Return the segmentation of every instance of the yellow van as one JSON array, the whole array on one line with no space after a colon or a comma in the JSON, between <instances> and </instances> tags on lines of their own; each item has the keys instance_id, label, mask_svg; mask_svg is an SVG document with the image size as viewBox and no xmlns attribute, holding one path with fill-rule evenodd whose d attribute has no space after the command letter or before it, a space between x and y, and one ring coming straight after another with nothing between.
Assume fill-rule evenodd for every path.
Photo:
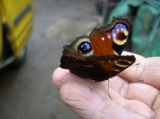
<instances>
[{"instance_id":1,"label":"yellow van","mask_svg":"<svg viewBox=\"0 0 160 119\"><path fill-rule=\"evenodd\" d=\"M31 35L32 31L33 23L33 1L31 0L0 0L0 69L12 63L16 66L20 66L23 62L25 57L26 51L26 44Z\"/></svg>"}]
</instances>

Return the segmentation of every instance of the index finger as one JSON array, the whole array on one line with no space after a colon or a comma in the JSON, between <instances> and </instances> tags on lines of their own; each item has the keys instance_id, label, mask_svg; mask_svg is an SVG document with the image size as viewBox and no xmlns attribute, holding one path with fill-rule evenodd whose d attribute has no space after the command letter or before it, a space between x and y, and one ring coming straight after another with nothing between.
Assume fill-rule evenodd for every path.
<instances>
[{"instance_id":1,"label":"index finger","mask_svg":"<svg viewBox=\"0 0 160 119\"><path fill-rule=\"evenodd\" d=\"M139 65L135 65L131 66L127 69L118 75L121 77L130 82L137 82L137 80L143 80L144 82L145 83L155 87L156 88L160 89L160 79L159 81L160 77L160 57L155 57L145 58L139 55L127 52L125 52L121 55L134 55L136 57L136 61L135 64L138 63L139 63Z\"/></svg>"}]
</instances>

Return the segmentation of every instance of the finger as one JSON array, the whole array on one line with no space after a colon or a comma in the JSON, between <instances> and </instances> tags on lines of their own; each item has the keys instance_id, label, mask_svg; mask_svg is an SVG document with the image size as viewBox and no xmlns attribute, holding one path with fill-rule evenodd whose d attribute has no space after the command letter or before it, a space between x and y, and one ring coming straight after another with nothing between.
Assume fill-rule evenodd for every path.
<instances>
[{"instance_id":1,"label":"finger","mask_svg":"<svg viewBox=\"0 0 160 119\"><path fill-rule=\"evenodd\" d=\"M153 109L154 111L160 109L160 94L159 94L156 99L153 105Z\"/></svg>"},{"instance_id":2,"label":"finger","mask_svg":"<svg viewBox=\"0 0 160 119\"><path fill-rule=\"evenodd\" d=\"M125 98L131 100L137 100L144 103L151 108L152 108L153 105L157 96L159 95L159 90L149 85L137 83L130 83L128 86L128 88Z\"/></svg>"},{"instance_id":3,"label":"finger","mask_svg":"<svg viewBox=\"0 0 160 119\"><path fill-rule=\"evenodd\" d=\"M143 117L145 118L143 119L153 119L155 115L154 111L145 104L139 101L135 100L127 100L123 105L123 107L131 112L135 113L142 116ZM135 119L137 119L136 117Z\"/></svg>"},{"instance_id":4,"label":"finger","mask_svg":"<svg viewBox=\"0 0 160 119\"><path fill-rule=\"evenodd\" d=\"M119 77L115 77L111 79L109 79L110 81L110 85L109 85L110 89L110 93L111 97L115 100L117 97L114 96L114 92L112 92L112 89L118 93L120 95L126 99L131 100L137 100L144 103L151 108L152 108L153 105L157 96L159 95L159 90L149 85L140 83L129 83ZM102 82L95 86L97 87L101 90L105 91L106 93L108 89L107 84L108 84L105 80L104 82Z\"/></svg>"},{"instance_id":5,"label":"finger","mask_svg":"<svg viewBox=\"0 0 160 119\"><path fill-rule=\"evenodd\" d=\"M145 84L148 84L155 87L156 88L160 89L160 79L159 81L160 77L160 57L155 57L145 58L141 56L137 55L135 55L136 59L137 59L136 62L137 63L139 62L140 64L135 66L131 66L127 69L121 73L120 72L119 76L123 77L127 80L131 82L134 82L137 81L133 79L142 80L143 80ZM124 54L128 54L130 53L126 53Z\"/></svg>"},{"instance_id":6,"label":"finger","mask_svg":"<svg viewBox=\"0 0 160 119\"><path fill-rule=\"evenodd\" d=\"M71 77L70 79L70 75L71 75L69 71L70 70L65 70L59 67L53 72L52 78L54 85L59 89L60 89L62 85L66 82L71 81L73 81ZM65 81L64 79L65 77Z\"/></svg>"},{"instance_id":7,"label":"finger","mask_svg":"<svg viewBox=\"0 0 160 119\"><path fill-rule=\"evenodd\" d=\"M88 112L94 109L94 103L95 105L98 101L94 92L91 93L86 86L82 84L78 84L77 82L68 82L64 84L60 90L60 96L62 100L68 107L82 118L89 118L91 116L91 112Z\"/></svg>"},{"instance_id":8,"label":"finger","mask_svg":"<svg viewBox=\"0 0 160 119\"><path fill-rule=\"evenodd\" d=\"M160 109L158 109L155 111L155 115L154 119L159 119L160 115Z\"/></svg>"},{"instance_id":9,"label":"finger","mask_svg":"<svg viewBox=\"0 0 160 119\"><path fill-rule=\"evenodd\" d=\"M88 86L88 90L90 89L93 83L94 82L90 79L83 78L71 73L70 72L70 71L65 69L59 68L57 68L54 72L52 76L52 78L53 82L58 89L60 89L62 85L66 83L67 82L80 82ZM115 77L110 79L109 80L109 88L112 89L118 93L120 93L121 96L125 96L126 92L126 90L120 90L123 89L123 88L128 86L128 82L119 77ZM96 83L93 88L93 90L96 89L103 90L104 92L108 92L108 80L101 82L96 82Z\"/></svg>"},{"instance_id":10,"label":"finger","mask_svg":"<svg viewBox=\"0 0 160 119\"><path fill-rule=\"evenodd\" d=\"M53 81L55 85L59 90L62 86L63 85L68 82L78 82L83 84L87 86L89 88L86 90L90 91L90 89L93 83L91 79L88 79L82 78L71 73L67 70L66 69L58 68L54 71L52 78ZM118 93L119 93L119 88L120 90L121 86L124 86L124 82L125 83L129 84L124 80L120 79L119 77L114 77L116 78L112 78L110 82L109 88L110 88L110 93L114 98L114 94L112 94L112 90L111 89L114 88L112 89ZM96 91L98 93L102 95L104 95L108 96L108 81L106 80L107 81L100 82L96 82L96 84L94 86L92 91ZM124 95L124 94L125 93L121 94ZM121 92L123 92L122 90ZM116 79L117 78L119 79Z\"/></svg>"},{"instance_id":11,"label":"finger","mask_svg":"<svg viewBox=\"0 0 160 119\"><path fill-rule=\"evenodd\" d=\"M121 101L115 103L115 101L122 100L118 98L114 99L116 100L111 100L110 98L100 95L96 91L94 92L90 92L86 86L82 84L75 82L68 82L63 85L60 90L60 93L62 101L72 110L82 118L90 118L94 119L103 118L115 118L120 119L118 118L129 119L137 119L151 118L151 115L152 111L144 104L140 102L126 101L123 100L123 102ZM144 117L144 118L142 117L143 115ZM137 105L134 104L136 103Z\"/></svg>"},{"instance_id":12,"label":"finger","mask_svg":"<svg viewBox=\"0 0 160 119\"><path fill-rule=\"evenodd\" d=\"M160 115L160 95L158 96L157 97L154 104L153 105L153 110L155 111L155 115L154 119L159 119Z\"/></svg>"},{"instance_id":13,"label":"finger","mask_svg":"<svg viewBox=\"0 0 160 119\"><path fill-rule=\"evenodd\" d=\"M70 73L70 71L66 69L61 69L63 68L58 67L54 72L52 76L52 78L53 82L58 89L60 89L62 85L66 83L67 82L74 82L72 81L76 82L80 82L84 84L88 85L89 88L93 82L94 81L89 80L91 79L82 78L74 74Z\"/></svg>"},{"instance_id":14,"label":"finger","mask_svg":"<svg viewBox=\"0 0 160 119\"><path fill-rule=\"evenodd\" d=\"M115 77L111 79L110 80L110 89L112 89L118 93L119 94L126 99L132 100L136 100L140 101L144 103L151 108L152 108L153 105L157 96L159 95L159 90L149 85L140 83L129 83L119 77ZM107 88L105 84L106 83L108 82L101 82L103 83L99 84L100 86L99 88L103 87L104 88L100 90L103 90L107 92ZM111 96L114 96L113 93L114 92L110 92ZM113 97L113 99L115 99L118 97Z\"/></svg>"},{"instance_id":15,"label":"finger","mask_svg":"<svg viewBox=\"0 0 160 119\"><path fill-rule=\"evenodd\" d=\"M137 54L132 53L128 52L123 52L122 55L134 55L136 59L135 63L125 70L119 74L118 75L124 79L130 82L138 82L139 79L138 79L137 75L140 75L138 74L135 75L136 70L137 72L137 67L140 65L141 65L141 60L142 62L145 58ZM139 65L135 65L138 64L139 64Z\"/></svg>"}]
</instances>

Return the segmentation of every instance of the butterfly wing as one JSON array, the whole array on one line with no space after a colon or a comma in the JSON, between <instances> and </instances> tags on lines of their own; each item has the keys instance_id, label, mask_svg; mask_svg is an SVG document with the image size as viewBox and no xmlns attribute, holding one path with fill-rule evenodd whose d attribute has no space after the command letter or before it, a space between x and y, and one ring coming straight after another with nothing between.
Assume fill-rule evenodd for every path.
<instances>
[{"instance_id":1,"label":"butterfly wing","mask_svg":"<svg viewBox=\"0 0 160 119\"><path fill-rule=\"evenodd\" d=\"M81 37L77 37L75 41L74 41L69 45L67 45L63 46L64 50L63 51L63 55L61 56L69 56L78 57L84 59L88 58L86 57L94 56L94 53L92 48L90 44L90 41L89 37L87 36L83 36ZM79 46L80 47L82 43L88 43L88 45L90 45L90 50L85 53L80 53L79 49L80 50Z\"/></svg>"},{"instance_id":2,"label":"butterfly wing","mask_svg":"<svg viewBox=\"0 0 160 119\"><path fill-rule=\"evenodd\" d=\"M112 55L108 56L102 56L94 57L90 57L90 60L92 60L96 62L101 65L106 72L107 77L111 78L112 77L116 76L118 74L132 65L135 61L135 57L133 55L129 56L121 56Z\"/></svg>"},{"instance_id":3,"label":"butterfly wing","mask_svg":"<svg viewBox=\"0 0 160 119\"><path fill-rule=\"evenodd\" d=\"M60 67L64 69L69 69L71 73L72 73L84 78L89 78L96 81L101 80L105 80L109 78L109 76L108 78L105 70L104 70L102 66L95 61L88 59L83 59L78 57L66 56L62 56L61 59Z\"/></svg>"},{"instance_id":4,"label":"butterfly wing","mask_svg":"<svg viewBox=\"0 0 160 119\"><path fill-rule=\"evenodd\" d=\"M84 78L89 78L96 81L102 81L106 80L111 77L115 76L119 73L127 68L133 64L135 60L135 56L120 56L123 50L125 44L128 38L128 36L130 32L129 24L127 20L128 19L120 18L115 18L114 16L112 23L98 29L94 29L89 36L90 37L86 36L79 37L73 42L69 45L65 45L64 47L63 54L61 58L60 65L61 68L68 69L73 73Z\"/></svg>"},{"instance_id":5,"label":"butterfly wing","mask_svg":"<svg viewBox=\"0 0 160 119\"><path fill-rule=\"evenodd\" d=\"M130 29L129 24L127 19L123 18L117 18L113 17L113 19L112 23L98 29L94 29L90 34L89 38L91 39L91 43L95 56L115 55L121 55L122 52L125 44L127 41L128 37L130 33Z\"/></svg>"},{"instance_id":6,"label":"butterfly wing","mask_svg":"<svg viewBox=\"0 0 160 119\"><path fill-rule=\"evenodd\" d=\"M84 78L89 78L98 82L106 80L114 76L115 76L130 66L135 62L135 57L133 56L120 56L113 55L109 56L104 56L90 57L87 59L82 59L77 57L63 56L62 55L60 67L66 69L68 69L73 73Z\"/></svg>"}]
</instances>

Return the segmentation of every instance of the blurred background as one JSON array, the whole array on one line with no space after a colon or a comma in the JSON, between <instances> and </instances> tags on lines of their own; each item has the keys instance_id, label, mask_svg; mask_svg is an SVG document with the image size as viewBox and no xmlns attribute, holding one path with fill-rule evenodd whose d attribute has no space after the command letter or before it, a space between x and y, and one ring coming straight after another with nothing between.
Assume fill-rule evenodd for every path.
<instances>
[{"instance_id":1,"label":"blurred background","mask_svg":"<svg viewBox=\"0 0 160 119\"><path fill-rule=\"evenodd\" d=\"M53 71L59 66L59 61L63 50L62 46L71 43L76 37L89 34L93 28L105 25L111 22L113 16L120 17L124 17L128 19L132 28L131 33L132 33L126 45L125 50L140 54L146 57L156 56L160 56L160 1L158 0L105 0L22 0L1 0L0 3L0 119L65 119L63 118L72 119L78 119L79 117L67 108L61 101L59 95L59 91L53 84L51 79Z\"/></svg>"}]
</instances>

